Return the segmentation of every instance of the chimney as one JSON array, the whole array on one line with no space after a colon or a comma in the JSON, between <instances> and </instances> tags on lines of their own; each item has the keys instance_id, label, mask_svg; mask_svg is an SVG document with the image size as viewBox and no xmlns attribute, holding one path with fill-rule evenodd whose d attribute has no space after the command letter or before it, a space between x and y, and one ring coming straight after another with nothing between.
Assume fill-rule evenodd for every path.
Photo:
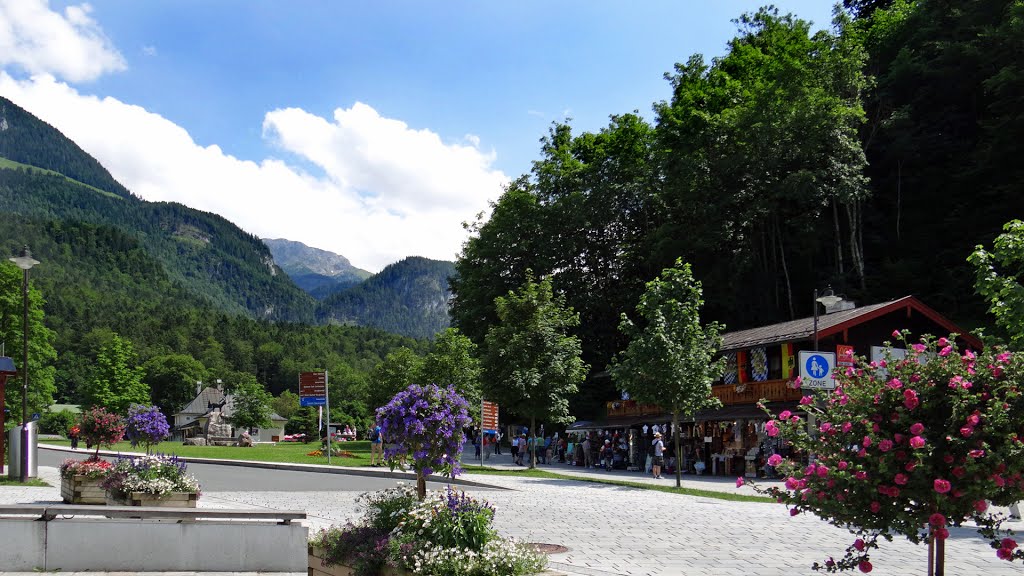
<instances>
[{"instance_id":1,"label":"chimney","mask_svg":"<svg viewBox=\"0 0 1024 576\"><path fill-rule=\"evenodd\" d=\"M202 382L197 380L196 385L196 396L200 395L202 391Z\"/></svg>"}]
</instances>

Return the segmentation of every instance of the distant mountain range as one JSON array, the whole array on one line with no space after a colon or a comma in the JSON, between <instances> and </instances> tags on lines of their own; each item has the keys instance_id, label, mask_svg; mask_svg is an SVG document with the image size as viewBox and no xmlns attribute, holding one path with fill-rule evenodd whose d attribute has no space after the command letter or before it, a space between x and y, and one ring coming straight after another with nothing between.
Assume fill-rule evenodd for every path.
<instances>
[{"instance_id":1,"label":"distant mountain range","mask_svg":"<svg viewBox=\"0 0 1024 576\"><path fill-rule=\"evenodd\" d=\"M40 277L61 292L59 298L48 299L55 320L86 331L97 314L123 315L137 309L141 318L150 307L169 309L210 306L216 310L263 320L369 326L404 335L427 339L448 325L448 278L455 273L453 264L412 257L389 266L377 276L355 267L342 256L284 239L260 240L220 216L174 203L144 201L131 193L73 141L5 98L0 97L0 214L0 249L12 255L25 242L48 264Z\"/></svg>"},{"instance_id":2,"label":"distant mountain range","mask_svg":"<svg viewBox=\"0 0 1024 576\"><path fill-rule=\"evenodd\" d=\"M334 293L359 284L371 276L370 272L354 267L346 257L328 251L311 247L299 242L283 239L264 239L263 240L270 250L276 264L289 275L298 286L316 298L321 299Z\"/></svg>"}]
</instances>

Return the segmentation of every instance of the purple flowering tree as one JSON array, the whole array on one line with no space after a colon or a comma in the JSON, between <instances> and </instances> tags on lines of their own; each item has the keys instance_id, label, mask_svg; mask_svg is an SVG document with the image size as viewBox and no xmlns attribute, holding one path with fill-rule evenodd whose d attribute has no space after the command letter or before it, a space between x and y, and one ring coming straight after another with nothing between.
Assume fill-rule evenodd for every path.
<instances>
[{"instance_id":1,"label":"purple flowering tree","mask_svg":"<svg viewBox=\"0 0 1024 576\"><path fill-rule=\"evenodd\" d=\"M386 443L385 458L391 469L411 467L417 474L417 496L422 501L426 495L426 476L436 473L453 477L461 473L460 459L464 438L463 429L471 423L466 400L456 393L453 387L444 388L432 384L424 386L414 384L397 394L384 406L376 411L376 422L381 428Z\"/></svg>"},{"instance_id":2,"label":"purple flowering tree","mask_svg":"<svg viewBox=\"0 0 1024 576\"><path fill-rule=\"evenodd\" d=\"M133 404L129 409L126 421L125 437L129 439L133 447L143 445L146 449L147 454L151 452L151 447L169 437L169 426L165 417L158 407Z\"/></svg>"}]
</instances>

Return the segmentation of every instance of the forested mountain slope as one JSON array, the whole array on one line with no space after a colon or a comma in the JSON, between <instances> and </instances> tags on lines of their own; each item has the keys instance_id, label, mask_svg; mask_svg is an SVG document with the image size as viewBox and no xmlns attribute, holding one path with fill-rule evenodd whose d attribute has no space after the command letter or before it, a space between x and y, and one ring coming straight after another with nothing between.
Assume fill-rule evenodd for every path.
<instances>
[{"instance_id":1,"label":"forested mountain slope","mask_svg":"<svg viewBox=\"0 0 1024 576\"><path fill-rule=\"evenodd\" d=\"M289 275L298 286L315 297L321 299L333 293L355 286L371 276L370 272L357 268L344 256L324 250L308 246L302 243L285 239L262 239L270 250L276 264Z\"/></svg>"},{"instance_id":2,"label":"forested mountain slope","mask_svg":"<svg viewBox=\"0 0 1024 576\"><path fill-rule=\"evenodd\" d=\"M319 320L333 323L366 325L409 336L421 338L429 338L450 325L448 312L449 288L449 278L454 275L454 263L432 260L420 257L410 257L387 267L358 286L330 296L321 302L317 314Z\"/></svg>"}]
</instances>

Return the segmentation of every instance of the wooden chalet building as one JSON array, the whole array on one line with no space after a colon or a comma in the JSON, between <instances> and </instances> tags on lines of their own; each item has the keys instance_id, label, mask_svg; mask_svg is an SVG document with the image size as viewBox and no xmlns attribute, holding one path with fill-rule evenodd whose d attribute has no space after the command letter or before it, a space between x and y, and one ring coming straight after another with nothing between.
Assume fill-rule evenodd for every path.
<instances>
[{"instance_id":1,"label":"wooden chalet building","mask_svg":"<svg viewBox=\"0 0 1024 576\"><path fill-rule=\"evenodd\" d=\"M766 437L763 427L768 418L756 404L762 397L775 415L784 409L797 410L799 399L807 392L793 388L793 381L799 374L795 360L801 350L815 350L815 317L808 317L781 323L723 334L722 352L728 360L724 378L712 386L712 393L724 405L719 409L702 411L681 420L682 464L684 472L694 472L701 468L708 474L733 475L763 473L762 461L773 452L786 452L784 439ZM949 320L914 297L908 296L896 300L858 307L847 301L840 301L817 317L818 351L838 351L842 347L851 347L854 354L871 358L886 341L892 341L893 330L910 330L913 340L925 334L940 336L957 333L959 347L982 348L980 340L961 329ZM629 400L607 402L607 419L599 422L579 422L569 427L568 432L613 431L629 436L633 465L641 468L654 431L661 431L670 438L671 416L658 407Z\"/></svg>"}]
</instances>

